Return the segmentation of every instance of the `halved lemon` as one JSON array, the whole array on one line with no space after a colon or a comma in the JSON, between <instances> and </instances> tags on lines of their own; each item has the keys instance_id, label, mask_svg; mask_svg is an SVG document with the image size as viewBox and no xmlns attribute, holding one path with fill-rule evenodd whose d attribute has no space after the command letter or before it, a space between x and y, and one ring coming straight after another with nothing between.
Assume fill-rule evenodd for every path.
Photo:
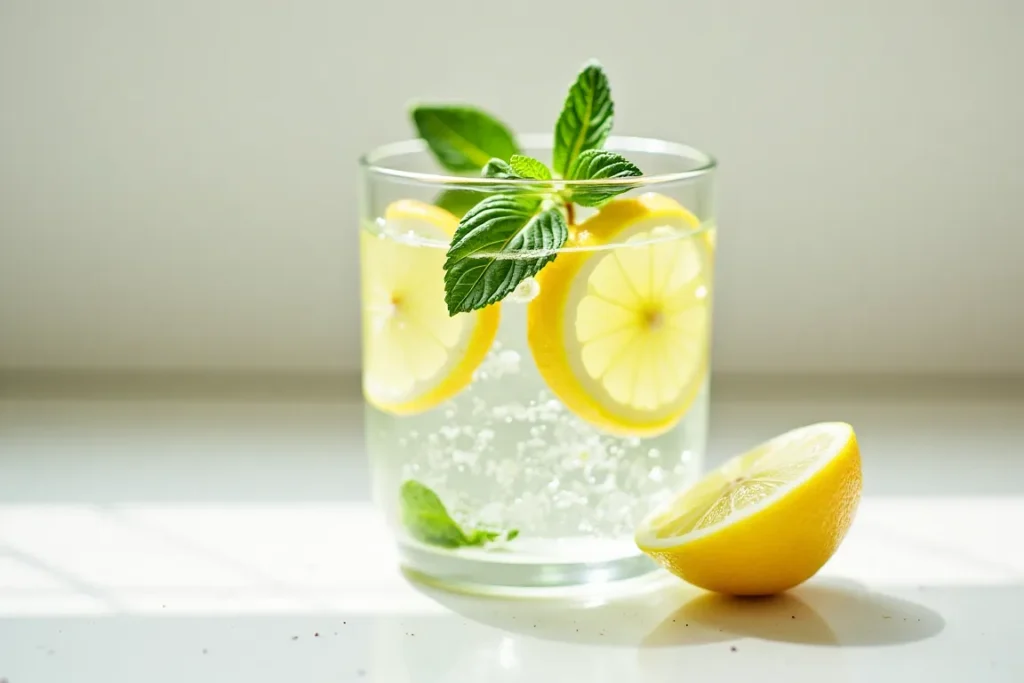
<instances>
[{"instance_id":1,"label":"halved lemon","mask_svg":"<svg viewBox=\"0 0 1024 683\"><path fill-rule=\"evenodd\" d=\"M852 427L844 423L821 423L790 431L728 461L681 495L654 512L639 525L635 538L638 547L667 569L690 583L710 590L735 595L766 595L784 591L812 577L834 553L850 527L861 496L862 477L859 450Z\"/></svg>"},{"instance_id":2,"label":"halved lemon","mask_svg":"<svg viewBox=\"0 0 1024 683\"><path fill-rule=\"evenodd\" d=\"M362 231L361 240L363 317L364 393L369 403L384 411L396 414L414 414L430 409L457 394L471 382L474 371L484 359L496 336L501 310L496 304L477 311L449 316L444 299L444 248L459 223L457 217L440 208L414 200L400 200L387 207L381 234Z\"/></svg>"},{"instance_id":3,"label":"halved lemon","mask_svg":"<svg viewBox=\"0 0 1024 683\"><path fill-rule=\"evenodd\" d=\"M706 372L709 320L708 250L705 242L687 236L700 227L699 219L672 199L650 192L635 198L613 200L575 229L564 251L536 277L541 293L529 304L527 336L536 365L552 392L578 416L605 431L628 436L652 436L669 429L687 411L702 388Z\"/></svg>"}]
</instances>

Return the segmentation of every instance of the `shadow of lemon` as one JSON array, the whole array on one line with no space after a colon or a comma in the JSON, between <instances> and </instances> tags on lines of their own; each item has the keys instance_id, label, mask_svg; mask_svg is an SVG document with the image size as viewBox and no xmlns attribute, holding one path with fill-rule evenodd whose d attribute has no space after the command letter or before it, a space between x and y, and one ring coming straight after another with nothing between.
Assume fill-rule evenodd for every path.
<instances>
[{"instance_id":1,"label":"shadow of lemon","mask_svg":"<svg viewBox=\"0 0 1024 683\"><path fill-rule=\"evenodd\" d=\"M937 635L946 626L943 618L932 610L910 601L871 591L853 582L820 581L806 584L782 595L758 598L737 598L708 593L701 594L683 605L644 639L644 646L662 646L677 639L676 644L686 644L686 637L679 634L678 623L698 624L704 629L730 638L745 637L770 641L839 647L894 645L920 641Z\"/></svg>"}]
</instances>

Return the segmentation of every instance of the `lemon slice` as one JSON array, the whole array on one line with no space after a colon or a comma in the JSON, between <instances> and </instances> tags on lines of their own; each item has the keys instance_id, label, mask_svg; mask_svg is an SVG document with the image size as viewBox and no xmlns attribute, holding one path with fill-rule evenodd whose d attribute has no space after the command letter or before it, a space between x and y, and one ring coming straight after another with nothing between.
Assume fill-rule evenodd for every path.
<instances>
[{"instance_id":1,"label":"lemon slice","mask_svg":"<svg viewBox=\"0 0 1024 683\"><path fill-rule=\"evenodd\" d=\"M537 368L554 394L578 416L605 431L627 436L652 436L671 428L688 409L704 384L709 328L709 283L705 277L708 255L704 241L687 236L701 226L697 218L674 200L650 192L635 198L613 200L577 227L565 250L537 276L541 292L528 306L528 340Z\"/></svg>"},{"instance_id":2,"label":"lemon slice","mask_svg":"<svg viewBox=\"0 0 1024 683\"><path fill-rule=\"evenodd\" d=\"M364 393L368 402L386 412L402 415L425 411L454 396L472 381L473 372L483 360L497 333L501 309L496 304L477 311L449 316L444 299L444 274L445 246L458 225L458 218L443 209L413 200L398 200L386 209L382 234L376 235L364 230L361 237L363 316Z\"/></svg>"},{"instance_id":3,"label":"lemon slice","mask_svg":"<svg viewBox=\"0 0 1024 683\"><path fill-rule=\"evenodd\" d=\"M819 423L788 432L728 461L684 493L650 515L638 527L635 538L638 546L671 572L700 587L732 595L765 595L784 591L810 578L832 556L847 532L860 499L862 479L859 450L852 427L844 423Z\"/></svg>"}]
</instances>

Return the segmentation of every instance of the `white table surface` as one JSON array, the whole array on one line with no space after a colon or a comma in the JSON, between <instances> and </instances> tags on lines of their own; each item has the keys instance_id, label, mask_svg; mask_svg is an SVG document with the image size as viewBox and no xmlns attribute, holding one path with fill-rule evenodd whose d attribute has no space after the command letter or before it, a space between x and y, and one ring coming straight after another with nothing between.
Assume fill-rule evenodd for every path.
<instances>
[{"instance_id":1,"label":"white table surface","mask_svg":"<svg viewBox=\"0 0 1024 683\"><path fill-rule=\"evenodd\" d=\"M755 601L720 600L662 574L603 593L564 599L515 601L454 596L411 585L401 576L380 520L368 502L368 472L362 448L360 405L327 391L220 391L215 383L199 392L177 386L166 392L121 386L110 392L48 384L0 387L0 679L10 683L91 682L389 682L778 680L783 681L1024 681L1024 393L1015 385L965 382L784 384L751 381L728 384L716 394L712 416L711 462L793 426L825 419L845 419L857 428L864 458L865 496L850 536L818 577L784 597Z\"/></svg>"}]
</instances>

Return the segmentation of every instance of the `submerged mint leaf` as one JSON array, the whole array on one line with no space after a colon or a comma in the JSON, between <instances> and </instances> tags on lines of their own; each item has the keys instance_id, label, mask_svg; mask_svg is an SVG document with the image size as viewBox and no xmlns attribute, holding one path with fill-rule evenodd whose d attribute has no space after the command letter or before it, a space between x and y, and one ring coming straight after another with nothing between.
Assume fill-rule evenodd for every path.
<instances>
[{"instance_id":1,"label":"submerged mint leaf","mask_svg":"<svg viewBox=\"0 0 1024 683\"><path fill-rule=\"evenodd\" d=\"M408 480L401 485L400 496L402 523L412 537L427 544L451 548L460 547L467 544L468 540L459 525L451 518L442 502L435 492L415 480Z\"/></svg>"},{"instance_id":2,"label":"submerged mint leaf","mask_svg":"<svg viewBox=\"0 0 1024 683\"><path fill-rule=\"evenodd\" d=\"M450 548L469 546L480 546L496 540L501 536L501 532L478 529L471 530L467 533L452 519L443 503L434 491L416 480L407 480L402 484L400 492L400 505L403 524L413 538L427 544ZM517 529L505 533L505 541L510 541L519 535Z\"/></svg>"},{"instance_id":3,"label":"submerged mint leaf","mask_svg":"<svg viewBox=\"0 0 1024 683\"><path fill-rule=\"evenodd\" d=\"M553 162L554 170L565 178L579 155L586 150L601 148L610 133L613 124L614 108L609 81L600 64L595 61L587 63L571 87L555 127Z\"/></svg>"},{"instance_id":4,"label":"submerged mint leaf","mask_svg":"<svg viewBox=\"0 0 1024 683\"><path fill-rule=\"evenodd\" d=\"M482 530L473 530L467 537L466 546L478 546L498 539L501 534L498 532Z\"/></svg>"},{"instance_id":5,"label":"submerged mint leaf","mask_svg":"<svg viewBox=\"0 0 1024 683\"><path fill-rule=\"evenodd\" d=\"M566 177L569 180L587 180L618 179L642 176L642 171L621 155L609 151L593 149L582 152L577 158ZM630 184L583 186L572 188L570 196L571 200L584 206L593 207L600 206L612 198L632 188Z\"/></svg>"},{"instance_id":6,"label":"submerged mint leaf","mask_svg":"<svg viewBox=\"0 0 1024 683\"><path fill-rule=\"evenodd\" d=\"M525 178L543 180L552 180L552 175L551 170L542 162L532 157L517 154L513 154L509 160L509 165L512 171L520 177Z\"/></svg>"},{"instance_id":7,"label":"submerged mint leaf","mask_svg":"<svg viewBox=\"0 0 1024 683\"><path fill-rule=\"evenodd\" d=\"M434 200L435 205L448 211L460 219L471 209L484 198L491 193L484 191L457 189L454 188L442 191Z\"/></svg>"},{"instance_id":8,"label":"submerged mint leaf","mask_svg":"<svg viewBox=\"0 0 1024 683\"><path fill-rule=\"evenodd\" d=\"M462 105L419 105L412 108L411 117L419 135L428 145L440 163L446 170L460 173L478 171L493 157L505 159L519 152L514 136L506 125L490 114L478 108Z\"/></svg>"},{"instance_id":9,"label":"submerged mint leaf","mask_svg":"<svg viewBox=\"0 0 1024 683\"><path fill-rule=\"evenodd\" d=\"M510 294L521 281L536 274L556 256L556 252L568 239L568 230L564 216L556 207L541 211L539 198L521 195L494 195L483 200L463 217L452 239L444 266L445 300L450 314L475 310L496 302Z\"/></svg>"}]
</instances>

